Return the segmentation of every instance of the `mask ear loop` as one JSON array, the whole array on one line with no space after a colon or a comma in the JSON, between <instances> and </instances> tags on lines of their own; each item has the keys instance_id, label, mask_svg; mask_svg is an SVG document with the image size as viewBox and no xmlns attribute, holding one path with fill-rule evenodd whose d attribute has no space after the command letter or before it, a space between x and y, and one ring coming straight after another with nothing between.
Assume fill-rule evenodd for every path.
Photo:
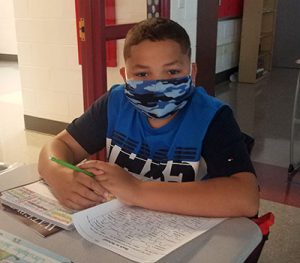
<instances>
[{"instance_id":1,"label":"mask ear loop","mask_svg":"<svg viewBox=\"0 0 300 263\"><path fill-rule=\"evenodd\" d=\"M124 80L127 86L128 77L127 73L126 68L124 70L125 80Z\"/></svg>"},{"instance_id":2,"label":"mask ear loop","mask_svg":"<svg viewBox=\"0 0 300 263\"><path fill-rule=\"evenodd\" d=\"M196 80L197 70L197 66L195 62L192 62L190 66L190 74L192 81L192 83L195 87L196 85Z\"/></svg>"}]
</instances>

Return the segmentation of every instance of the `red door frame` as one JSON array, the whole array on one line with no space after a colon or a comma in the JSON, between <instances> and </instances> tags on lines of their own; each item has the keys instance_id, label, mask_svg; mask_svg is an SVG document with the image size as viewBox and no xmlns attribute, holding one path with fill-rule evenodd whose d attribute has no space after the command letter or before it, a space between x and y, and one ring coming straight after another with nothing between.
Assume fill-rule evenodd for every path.
<instances>
[{"instance_id":1,"label":"red door frame","mask_svg":"<svg viewBox=\"0 0 300 263\"><path fill-rule=\"evenodd\" d=\"M85 36L85 41L80 41L80 45L82 65L83 91L84 97L84 108L85 110L98 98L107 91L106 53L106 40L113 40L125 38L128 31L134 24L127 24L105 25L105 1L101 0L76 0L77 7L77 11L79 18L84 18L85 24L84 28ZM160 0L160 15L164 17L170 17L170 0Z\"/></svg>"},{"instance_id":2,"label":"red door frame","mask_svg":"<svg viewBox=\"0 0 300 263\"><path fill-rule=\"evenodd\" d=\"M130 24L126 24L106 25L105 20L105 1L101 0L76 0L76 12L79 18L84 18L84 25L85 41L79 41L79 47L81 56L83 88L84 106L85 111L93 102L107 91L107 81L106 58L106 41L111 40L124 39L128 31L136 23ZM170 0L160 0L159 8L161 17L170 17ZM104 150L102 153L94 157L103 160L105 159Z\"/></svg>"}]
</instances>

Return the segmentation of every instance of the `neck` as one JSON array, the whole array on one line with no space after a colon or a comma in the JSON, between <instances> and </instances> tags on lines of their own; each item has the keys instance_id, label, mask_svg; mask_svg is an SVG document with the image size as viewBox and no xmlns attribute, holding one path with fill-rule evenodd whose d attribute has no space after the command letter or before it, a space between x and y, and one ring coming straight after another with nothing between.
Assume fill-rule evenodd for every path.
<instances>
[{"instance_id":1,"label":"neck","mask_svg":"<svg viewBox=\"0 0 300 263\"><path fill-rule=\"evenodd\" d=\"M151 127L154 128L160 128L169 123L176 115L176 113L167 118L163 119L148 118L148 121Z\"/></svg>"}]
</instances>

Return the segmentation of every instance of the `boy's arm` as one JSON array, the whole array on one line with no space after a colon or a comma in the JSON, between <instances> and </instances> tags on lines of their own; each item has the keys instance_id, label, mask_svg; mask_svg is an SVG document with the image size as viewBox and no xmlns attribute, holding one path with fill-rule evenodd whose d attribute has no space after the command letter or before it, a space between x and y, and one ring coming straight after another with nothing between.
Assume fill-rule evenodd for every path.
<instances>
[{"instance_id":1,"label":"boy's arm","mask_svg":"<svg viewBox=\"0 0 300 263\"><path fill-rule=\"evenodd\" d=\"M39 159L39 171L42 177L47 181L56 197L66 206L73 209L82 209L96 204L105 200L103 196L104 189L93 178L81 173L74 172L70 169L61 166L49 160L50 155L73 164L78 164L90 154L92 154L104 147L107 122L106 113L108 94L104 94L82 115L76 119L62 132L42 148Z\"/></svg>"},{"instance_id":2,"label":"boy's arm","mask_svg":"<svg viewBox=\"0 0 300 263\"><path fill-rule=\"evenodd\" d=\"M94 160L82 164L80 167L88 170L96 174L96 179L110 192L126 204L143 207L149 209L188 215L216 217L253 216L257 213L259 199L258 192L258 188L255 175L248 172L243 172L235 174L229 177L220 177L197 182L186 182L182 183L145 181L138 180L129 173L117 165Z\"/></svg>"},{"instance_id":3,"label":"boy's arm","mask_svg":"<svg viewBox=\"0 0 300 263\"><path fill-rule=\"evenodd\" d=\"M255 176L250 173L238 173L228 177L222 177L196 182L180 183L182 184L167 183L167 185L157 182L145 182L140 184L138 197L133 204L151 209L182 214L199 216L220 217L226 217L245 216L250 217L256 215L258 211L259 203L258 187Z\"/></svg>"},{"instance_id":4,"label":"boy's arm","mask_svg":"<svg viewBox=\"0 0 300 263\"><path fill-rule=\"evenodd\" d=\"M101 202L104 200L103 194L104 190L94 179L84 174L76 172L49 160L50 155L71 163L76 164L86 158L88 154L73 138L68 132L64 130L56 136L42 148L39 157L38 166L38 170L41 176L49 185L54 194L62 204L70 208L77 210L91 206Z\"/></svg>"}]
</instances>

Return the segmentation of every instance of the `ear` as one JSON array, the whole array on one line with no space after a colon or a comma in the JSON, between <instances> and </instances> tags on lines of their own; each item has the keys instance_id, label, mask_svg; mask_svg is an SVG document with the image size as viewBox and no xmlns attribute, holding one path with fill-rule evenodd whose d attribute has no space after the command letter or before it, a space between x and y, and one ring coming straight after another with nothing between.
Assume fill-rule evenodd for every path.
<instances>
[{"instance_id":1,"label":"ear","mask_svg":"<svg viewBox=\"0 0 300 263\"><path fill-rule=\"evenodd\" d=\"M126 81L126 76L125 67L121 67L123 68L120 68L119 72L125 83Z\"/></svg>"},{"instance_id":2,"label":"ear","mask_svg":"<svg viewBox=\"0 0 300 263\"><path fill-rule=\"evenodd\" d=\"M191 74L192 80L195 85L196 81L197 69L197 67L196 63L192 63L191 67L192 65Z\"/></svg>"}]
</instances>

